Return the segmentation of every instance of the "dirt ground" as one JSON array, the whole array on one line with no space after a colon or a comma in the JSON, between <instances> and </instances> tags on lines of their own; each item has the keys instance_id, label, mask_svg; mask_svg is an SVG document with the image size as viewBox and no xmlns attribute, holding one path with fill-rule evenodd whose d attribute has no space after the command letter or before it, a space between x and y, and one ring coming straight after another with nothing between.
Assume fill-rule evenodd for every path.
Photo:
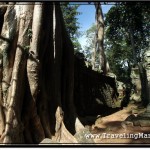
<instances>
[{"instance_id":1,"label":"dirt ground","mask_svg":"<svg viewBox=\"0 0 150 150\"><path fill-rule=\"evenodd\" d=\"M94 138L95 143L104 144L108 143L109 144L150 144L150 127L133 126L132 124L128 126L124 125L123 122L126 118L132 114L136 115L141 113L145 111L146 110L145 108L141 108L139 109L137 104L129 104L128 106L117 112L107 116L100 118L97 119L95 123L95 125L92 125L91 130L91 132L94 137L93 140Z\"/></svg>"}]
</instances>

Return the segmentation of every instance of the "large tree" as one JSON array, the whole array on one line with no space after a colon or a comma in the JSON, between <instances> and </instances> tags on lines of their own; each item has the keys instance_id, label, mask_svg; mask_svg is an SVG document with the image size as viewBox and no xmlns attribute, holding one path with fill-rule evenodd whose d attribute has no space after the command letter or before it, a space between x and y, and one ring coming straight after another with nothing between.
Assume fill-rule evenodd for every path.
<instances>
[{"instance_id":1,"label":"large tree","mask_svg":"<svg viewBox=\"0 0 150 150\"><path fill-rule=\"evenodd\" d=\"M120 2L113 6L106 15L105 23L106 27L106 49L109 60L111 64L111 68L114 72L115 73L122 78L124 77L122 76L129 76L129 74L127 70L129 71L131 65L136 64L141 61L142 56L145 50L147 49L149 41L150 31L149 33L150 21L150 16L149 18L150 10L150 4L146 2ZM121 74L119 73L122 72Z\"/></svg>"},{"instance_id":2,"label":"large tree","mask_svg":"<svg viewBox=\"0 0 150 150\"><path fill-rule=\"evenodd\" d=\"M95 16L96 24L93 24L85 33L86 39L87 37L86 46L85 46L83 51L86 55L86 56L91 63L92 65L93 70L98 70L102 72L106 75L110 70L109 71L109 66L108 62L106 58L104 46L104 19L102 10L100 2L94 2L95 8Z\"/></svg>"},{"instance_id":3,"label":"large tree","mask_svg":"<svg viewBox=\"0 0 150 150\"><path fill-rule=\"evenodd\" d=\"M93 23L91 27L87 30L86 30L85 34L86 40L86 44L83 49L83 52L87 60L91 62L92 63L93 61L94 64L93 65L95 69L95 64L99 62L96 58L96 55L93 59L92 55L93 56L94 53L95 55L95 45L96 39L95 35L96 31L96 25Z\"/></svg>"},{"instance_id":4,"label":"large tree","mask_svg":"<svg viewBox=\"0 0 150 150\"><path fill-rule=\"evenodd\" d=\"M103 71L104 75L106 75L109 70L109 66L107 60L106 62L106 57L104 49L104 19L102 10L100 2L94 2L95 7L96 11L95 15L96 21L96 28L95 41L96 39L95 44L95 52L92 53L96 53L97 53L99 58L99 69ZM97 55L95 54L93 56L93 61L95 61L94 57ZM93 63L94 65L94 62Z\"/></svg>"},{"instance_id":5,"label":"large tree","mask_svg":"<svg viewBox=\"0 0 150 150\"><path fill-rule=\"evenodd\" d=\"M1 143L38 143L45 138L51 138L58 142L78 142L71 134L74 134L83 127L77 117L73 101L74 73L74 55L72 43L67 33L64 22L59 3L33 2L17 2L10 5L1 5L0 10L5 9L4 13L0 14L5 18L0 22L0 26L2 26L0 40L0 131Z\"/></svg>"}]
</instances>

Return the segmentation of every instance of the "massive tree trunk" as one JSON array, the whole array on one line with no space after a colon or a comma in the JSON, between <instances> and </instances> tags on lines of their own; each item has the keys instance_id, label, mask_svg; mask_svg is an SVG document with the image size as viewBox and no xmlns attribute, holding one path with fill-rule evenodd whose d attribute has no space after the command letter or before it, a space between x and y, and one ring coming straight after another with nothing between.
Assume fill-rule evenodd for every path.
<instances>
[{"instance_id":1,"label":"massive tree trunk","mask_svg":"<svg viewBox=\"0 0 150 150\"><path fill-rule=\"evenodd\" d=\"M95 69L96 63L95 65L96 61L96 50L97 38L97 34L96 33L98 32L95 32L95 33L92 43L93 43L92 56L92 69L95 70Z\"/></svg>"},{"instance_id":2,"label":"massive tree trunk","mask_svg":"<svg viewBox=\"0 0 150 150\"><path fill-rule=\"evenodd\" d=\"M66 31L59 3L51 3L41 2L33 3L29 2L25 3L17 2L19 3L12 3L6 6L1 5L0 9L6 9L6 13L4 10L4 21L0 22L1 27L0 46L0 131L1 143L39 143L45 138L51 138L58 142L68 142L75 143L78 141L72 136L83 127L77 117L77 116L73 101L74 75L74 54L73 46Z\"/></svg>"},{"instance_id":3,"label":"massive tree trunk","mask_svg":"<svg viewBox=\"0 0 150 150\"><path fill-rule=\"evenodd\" d=\"M100 2L94 2L96 10L96 17L95 15L96 19L97 28L96 37L96 46L95 46L96 48L95 49L97 52L99 56L99 69L103 71L104 75L106 75L109 70L109 65L106 59L106 56L104 50L104 22L102 10Z\"/></svg>"},{"instance_id":4,"label":"massive tree trunk","mask_svg":"<svg viewBox=\"0 0 150 150\"><path fill-rule=\"evenodd\" d=\"M0 2L0 34L1 32L4 19L4 15L6 11L6 8L8 8L4 6L5 4L5 2Z\"/></svg>"},{"instance_id":5,"label":"massive tree trunk","mask_svg":"<svg viewBox=\"0 0 150 150\"><path fill-rule=\"evenodd\" d=\"M134 38L134 37L133 33L134 35L132 27L129 27L129 32L131 43L132 50L133 60L133 64L136 65L137 65L137 59L136 52Z\"/></svg>"}]
</instances>

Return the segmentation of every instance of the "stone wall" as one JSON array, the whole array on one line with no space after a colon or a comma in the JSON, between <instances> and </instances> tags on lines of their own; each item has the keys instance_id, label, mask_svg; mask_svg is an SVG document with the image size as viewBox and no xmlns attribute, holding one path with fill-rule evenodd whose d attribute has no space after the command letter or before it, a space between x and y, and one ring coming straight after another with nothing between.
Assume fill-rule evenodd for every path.
<instances>
[{"instance_id":1,"label":"stone wall","mask_svg":"<svg viewBox=\"0 0 150 150\"><path fill-rule=\"evenodd\" d=\"M77 109L77 113L82 116L99 114L104 113L109 109L119 107L121 106L116 106L117 102L121 101L117 99L119 95L119 94L117 91L116 82L115 78L109 77L110 76L105 76L98 72L92 70L91 66L87 66L84 61L84 57L75 56L75 66L74 81L75 85L74 92L74 101Z\"/></svg>"}]
</instances>

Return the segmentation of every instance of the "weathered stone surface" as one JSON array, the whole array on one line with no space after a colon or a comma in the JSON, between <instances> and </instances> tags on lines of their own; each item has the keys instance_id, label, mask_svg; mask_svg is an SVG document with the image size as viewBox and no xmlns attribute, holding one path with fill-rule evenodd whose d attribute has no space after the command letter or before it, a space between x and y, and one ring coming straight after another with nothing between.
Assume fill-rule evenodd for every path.
<instances>
[{"instance_id":1,"label":"weathered stone surface","mask_svg":"<svg viewBox=\"0 0 150 150\"><path fill-rule=\"evenodd\" d=\"M133 126L133 122L131 121L123 121L121 124L121 125L124 129L128 129L126 128Z\"/></svg>"},{"instance_id":2,"label":"weathered stone surface","mask_svg":"<svg viewBox=\"0 0 150 150\"><path fill-rule=\"evenodd\" d=\"M136 120L136 116L132 114L133 115L128 116L125 120L126 121L122 122L122 126L128 128L126 127L133 126L139 126L139 124L140 126L139 121Z\"/></svg>"},{"instance_id":3,"label":"weathered stone surface","mask_svg":"<svg viewBox=\"0 0 150 150\"><path fill-rule=\"evenodd\" d=\"M138 117L141 117L143 121L143 118L146 118L144 122L141 122L143 126L144 125L149 126L150 124L148 120L150 120L150 46L149 49L144 53L144 57L143 66L146 72L145 83L145 90L144 88L145 92L145 96L147 100L148 103L145 113L139 115L141 116Z\"/></svg>"},{"instance_id":4,"label":"weathered stone surface","mask_svg":"<svg viewBox=\"0 0 150 150\"><path fill-rule=\"evenodd\" d=\"M131 76L131 81L133 85L132 93L131 94L130 98L131 102L132 100L136 102L141 102L141 92L142 88L141 85L140 72L138 64L137 66L136 66L131 69L131 73L130 78Z\"/></svg>"},{"instance_id":5,"label":"weathered stone surface","mask_svg":"<svg viewBox=\"0 0 150 150\"><path fill-rule=\"evenodd\" d=\"M145 118L150 118L150 112L147 111L139 115L139 117L143 117L143 118L147 117Z\"/></svg>"},{"instance_id":6,"label":"weathered stone surface","mask_svg":"<svg viewBox=\"0 0 150 150\"><path fill-rule=\"evenodd\" d=\"M144 64L143 65L146 71L147 79L147 88L146 86L147 90L147 97L150 104L150 46L149 48L144 54ZM150 107L147 108L150 110Z\"/></svg>"},{"instance_id":7,"label":"weathered stone surface","mask_svg":"<svg viewBox=\"0 0 150 150\"><path fill-rule=\"evenodd\" d=\"M146 112L150 114L150 103L147 107ZM150 115L149 114L149 116L150 116Z\"/></svg>"},{"instance_id":8,"label":"weathered stone surface","mask_svg":"<svg viewBox=\"0 0 150 150\"><path fill-rule=\"evenodd\" d=\"M53 143L57 144L61 144L57 142L48 138L46 138L42 140L39 145L42 144L55 144Z\"/></svg>"},{"instance_id":9,"label":"weathered stone surface","mask_svg":"<svg viewBox=\"0 0 150 150\"><path fill-rule=\"evenodd\" d=\"M75 82L74 89L74 100L77 110L77 112L79 116L96 115L101 114L105 110L106 112L106 109L116 108L115 104L115 100L117 100L118 95L115 78L109 76L105 76L98 72L97 72L86 66L85 61L81 54L81 56L76 55L75 58L75 71L74 76L75 74L74 81Z\"/></svg>"},{"instance_id":10,"label":"weathered stone surface","mask_svg":"<svg viewBox=\"0 0 150 150\"><path fill-rule=\"evenodd\" d=\"M134 109L132 110L132 114L133 114L136 115L134 114L139 115L145 112L146 110L146 108L140 107L141 108Z\"/></svg>"},{"instance_id":11,"label":"weathered stone surface","mask_svg":"<svg viewBox=\"0 0 150 150\"><path fill-rule=\"evenodd\" d=\"M140 126L140 121L138 120L133 120L133 125L136 126Z\"/></svg>"},{"instance_id":12,"label":"weathered stone surface","mask_svg":"<svg viewBox=\"0 0 150 150\"><path fill-rule=\"evenodd\" d=\"M138 116L137 116L135 120L133 120L134 125L140 125L142 127L150 127L150 117Z\"/></svg>"},{"instance_id":13,"label":"weathered stone surface","mask_svg":"<svg viewBox=\"0 0 150 150\"><path fill-rule=\"evenodd\" d=\"M67 144L72 143L78 143L77 139L67 130L65 126L63 120L58 131L56 132L54 137L52 138L53 140L63 144L64 143L69 143Z\"/></svg>"},{"instance_id":14,"label":"weathered stone surface","mask_svg":"<svg viewBox=\"0 0 150 150\"><path fill-rule=\"evenodd\" d=\"M130 126L132 123L133 125L134 126L149 127L150 127L150 117L147 116L149 115L145 115L148 113L144 113L137 116L137 117L133 115L128 116L123 123L124 126Z\"/></svg>"},{"instance_id":15,"label":"weathered stone surface","mask_svg":"<svg viewBox=\"0 0 150 150\"><path fill-rule=\"evenodd\" d=\"M131 121L135 119L135 115L131 115L129 116L124 120L127 121Z\"/></svg>"},{"instance_id":16,"label":"weathered stone surface","mask_svg":"<svg viewBox=\"0 0 150 150\"><path fill-rule=\"evenodd\" d=\"M93 139L89 138L86 138L88 137L86 136L91 134L89 130L89 129L86 128L82 130L79 131L81 132L77 132L74 136L77 140L79 143L95 143Z\"/></svg>"},{"instance_id":17,"label":"weathered stone surface","mask_svg":"<svg viewBox=\"0 0 150 150\"><path fill-rule=\"evenodd\" d=\"M142 127L150 127L150 118L148 118L144 120L139 120L141 128Z\"/></svg>"}]
</instances>

